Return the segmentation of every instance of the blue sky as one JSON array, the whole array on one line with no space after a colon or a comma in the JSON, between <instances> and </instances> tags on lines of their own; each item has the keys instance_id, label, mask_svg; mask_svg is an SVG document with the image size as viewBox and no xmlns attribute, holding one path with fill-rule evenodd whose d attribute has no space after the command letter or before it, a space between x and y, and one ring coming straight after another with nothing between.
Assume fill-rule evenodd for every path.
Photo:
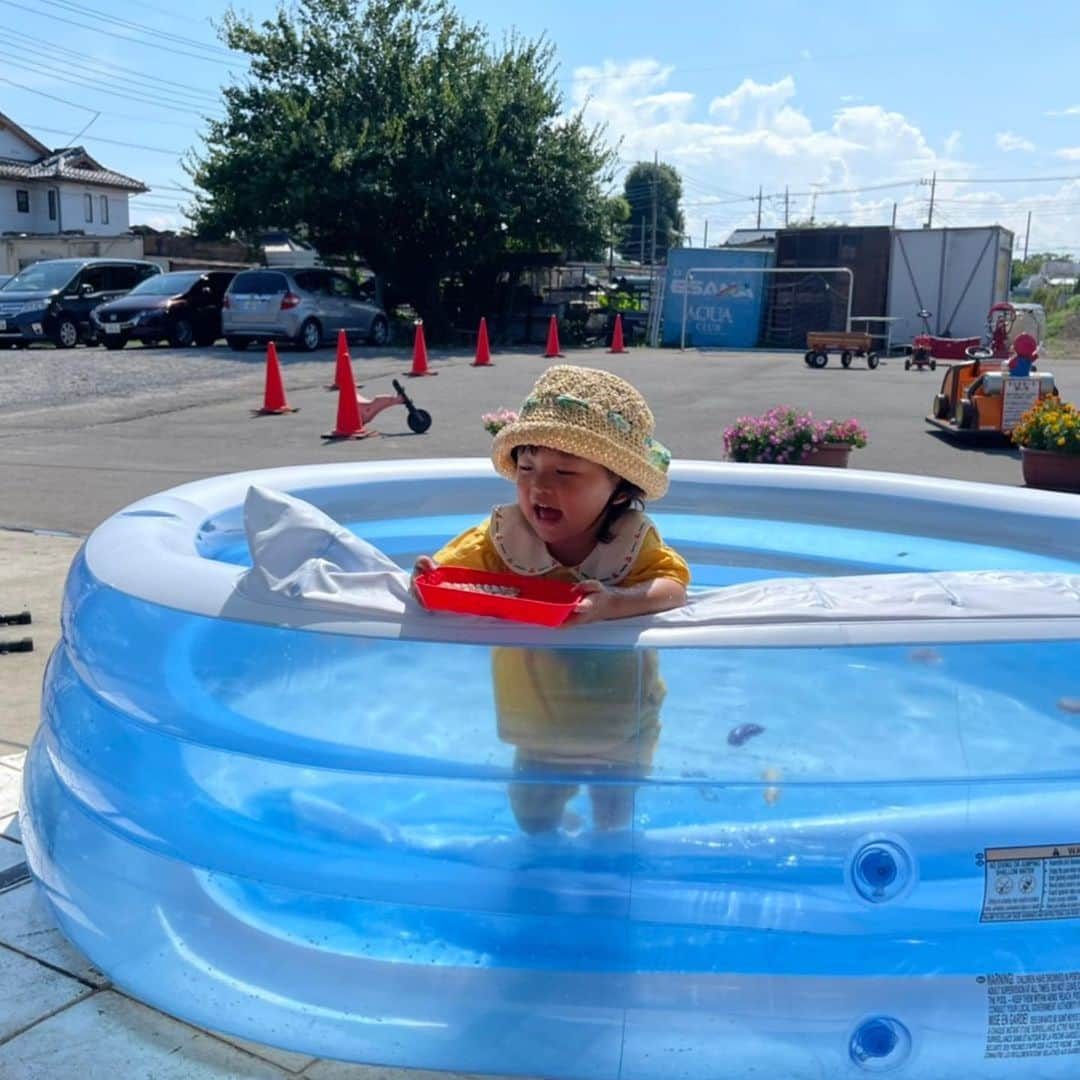
<instances>
[{"instance_id":1,"label":"blue sky","mask_svg":"<svg viewBox=\"0 0 1080 1080\"><path fill-rule=\"evenodd\" d=\"M755 224L757 187L764 188L763 224L782 223L785 185L792 217L886 225L896 202L898 224L915 227L926 219L929 186L918 182L938 173L934 224L971 225L1001 222L1022 236L1031 210L1031 248L1080 251L1080 82L1075 75L1080 29L1080 4L1048 0L1030 20L1015 3L915 2L892 5L757 1L739 5L684 0L679 6L598 0L523 2L459 0L459 11L499 35L515 27L530 37L545 33L557 47L566 107L581 107L606 130L626 164L658 154L684 174L687 223L694 242L721 240L734 226ZM166 227L182 224L184 175L177 154L198 145L199 111L210 108L230 65L210 26L224 8L207 0L152 0L137 7L114 0L0 0L0 15L8 32L0 49L0 109L50 146L69 145L76 136L103 164L142 179L155 190L133 202L133 220ZM201 49L162 35L156 48L125 41L125 21L202 43ZM266 0L246 0L241 9L259 18L277 7Z\"/></svg>"}]
</instances>

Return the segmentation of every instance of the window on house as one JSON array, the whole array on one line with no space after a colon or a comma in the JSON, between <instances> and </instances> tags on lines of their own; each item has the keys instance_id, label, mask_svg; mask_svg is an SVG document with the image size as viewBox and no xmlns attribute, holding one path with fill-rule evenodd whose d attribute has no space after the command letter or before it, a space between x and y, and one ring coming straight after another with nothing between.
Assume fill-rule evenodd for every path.
<instances>
[{"instance_id":1,"label":"window on house","mask_svg":"<svg viewBox=\"0 0 1080 1080\"><path fill-rule=\"evenodd\" d=\"M29 213L29 191L24 189L16 189L17 212L22 213Z\"/></svg>"},{"instance_id":2,"label":"window on house","mask_svg":"<svg viewBox=\"0 0 1080 1080\"><path fill-rule=\"evenodd\" d=\"M50 189L47 194L48 202L48 217L50 221L56 221L58 209L57 194L56 190Z\"/></svg>"},{"instance_id":3,"label":"window on house","mask_svg":"<svg viewBox=\"0 0 1080 1080\"><path fill-rule=\"evenodd\" d=\"M109 224L109 208L108 197L103 194L100 198L100 221L104 224Z\"/></svg>"},{"instance_id":4,"label":"window on house","mask_svg":"<svg viewBox=\"0 0 1080 1080\"><path fill-rule=\"evenodd\" d=\"M93 196L87 193L84 197L84 218L86 222L93 223Z\"/></svg>"}]
</instances>

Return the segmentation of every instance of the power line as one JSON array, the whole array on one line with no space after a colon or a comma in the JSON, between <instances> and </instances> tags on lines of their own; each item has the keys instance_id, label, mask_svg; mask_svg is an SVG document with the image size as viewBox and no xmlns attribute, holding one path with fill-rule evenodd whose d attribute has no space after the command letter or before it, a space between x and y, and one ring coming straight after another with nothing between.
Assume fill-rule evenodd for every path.
<instances>
[{"instance_id":1,"label":"power line","mask_svg":"<svg viewBox=\"0 0 1080 1080\"><path fill-rule=\"evenodd\" d=\"M11 0L0 0L1 4L73 26L83 31L90 31L131 44L166 51L175 56L182 56L227 67L232 66L232 62L178 49L173 46L161 43L142 41L129 35L116 33L92 26L84 22L79 22L46 12L42 12Z\"/></svg>"},{"instance_id":2,"label":"power line","mask_svg":"<svg viewBox=\"0 0 1080 1080\"><path fill-rule=\"evenodd\" d=\"M132 93L111 88L97 79L78 74L78 79L69 79L51 72L47 72L33 64L27 64L5 55L5 63L35 75L46 74L55 81L82 89L86 89L132 101L202 118L208 114L205 108L186 107L173 101L154 95L149 91L135 86Z\"/></svg>"},{"instance_id":3,"label":"power line","mask_svg":"<svg viewBox=\"0 0 1080 1080\"><path fill-rule=\"evenodd\" d=\"M0 75L0 80L26 92L40 96L76 108L91 112L96 116L107 115L113 118L155 124L164 124L190 128L190 123L162 120L117 113L111 111L95 110L86 105L74 102L25 85Z\"/></svg>"},{"instance_id":4,"label":"power line","mask_svg":"<svg viewBox=\"0 0 1080 1080\"><path fill-rule=\"evenodd\" d=\"M97 136L86 136L89 140L151 152L170 155L179 158L187 151L180 151L148 146ZM67 135L64 131L36 125L30 125L36 130L54 134Z\"/></svg>"},{"instance_id":5,"label":"power line","mask_svg":"<svg viewBox=\"0 0 1080 1080\"><path fill-rule=\"evenodd\" d=\"M155 89L170 87L183 91L186 97L203 97L214 103L220 102L220 94L187 84L178 82L113 63L106 66L83 54L51 44L47 48L42 46L39 38L8 28L4 32L5 37L18 39L24 44L19 44L20 52L31 52L43 57L50 65L55 65L58 55L62 57L65 68L73 67L86 69L95 75L100 75L123 82L145 82Z\"/></svg>"},{"instance_id":6,"label":"power line","mask_svg":"<svg viewBox=\"0 0 1080 1080\"><path fill-rule=\"evenodd\" d=\"M166 41L187 46L210 53L219 53L225 56L230 56L230 50L194 39L160 30L147 24L120 18L109 13L85 6L72 0L39 0L41 3L80 15L88 15L107 23Z\"/></svg>"}]
</instances>

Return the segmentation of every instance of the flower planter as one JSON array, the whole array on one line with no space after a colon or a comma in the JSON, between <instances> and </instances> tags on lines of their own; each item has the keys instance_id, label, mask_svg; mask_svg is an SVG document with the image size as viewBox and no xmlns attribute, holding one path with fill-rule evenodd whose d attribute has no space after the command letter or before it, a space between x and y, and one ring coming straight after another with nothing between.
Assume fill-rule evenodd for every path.
<instances>
[{"instance_id":1,"label":"flower planter","mask_svg":"<svg viewBox=\"0 0 1080 1080\"><path fill-rule=\"evenodd\" d=\"M848 463L853 446L837 442L817 445L800 464L823 467L846 468Z\"/></svg>"},{"instance_id":2,"label":"flower planter","mask_svg":"<svg viewBox=\"0 0 1080 1080\"><path fill-rule=\"evenodd\" d=\"M1026 486L1043 489L1080 493L1080 456L1073 454L1062 454L1051 451L1021 447L1023 480Z\"/></svg>"}]
</instances>

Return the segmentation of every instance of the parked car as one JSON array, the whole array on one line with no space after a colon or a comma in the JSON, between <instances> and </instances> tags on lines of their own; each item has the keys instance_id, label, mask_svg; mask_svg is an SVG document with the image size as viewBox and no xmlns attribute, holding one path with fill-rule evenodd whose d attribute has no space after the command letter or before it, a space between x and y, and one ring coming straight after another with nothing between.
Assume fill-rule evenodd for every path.
<instances>
[{"instance_id":1,"label":"parked car","mask_svg":"<svg viewBox=\"0 0 1080 1080\"><path fill-rule=\"evenodd\" d=\"M24 347L36 341L51 341L58 347L73 348L81 341L92 342L96 336L90 313L100 304L124 295L140 282L161 272L156 264L139 260L109 259L69 259L39 261L21 270L0 291L0 343Z\"/></svg>"},{"instance_id":2,"label":"parked car","mask_svg":"<svg viewBox=\"0 0 1080 1080\"><path fill-rule=\"evenodd\" d=\"M148 343L166 340L173 346L185 347L194 343L203 346L211 345L222 336L221 315L224 294L235 273L231 271L202 271L196 270L164 273L144 280L124 297L101 305L91 314L99 337L108 350L122 349L130 339Z\"/></svg>"},{"instance_id":3,"label":"parked car","mask_svg":"<svg viewBox=\"0 0 1080 1080\"><path fill-rule=\"evenodd\" d=\"M320 268L273 268L242 271L233 279L226 294L222 314L223 331L231 348L241 351L254 341L291 341L300 349L311 352L324 342L333 340L342 328L352 338L360 337L374 345L384 345L389 339L389 322L385 313L375 302L371 291L342 274Z\"/></svg>"}]
</instances>

